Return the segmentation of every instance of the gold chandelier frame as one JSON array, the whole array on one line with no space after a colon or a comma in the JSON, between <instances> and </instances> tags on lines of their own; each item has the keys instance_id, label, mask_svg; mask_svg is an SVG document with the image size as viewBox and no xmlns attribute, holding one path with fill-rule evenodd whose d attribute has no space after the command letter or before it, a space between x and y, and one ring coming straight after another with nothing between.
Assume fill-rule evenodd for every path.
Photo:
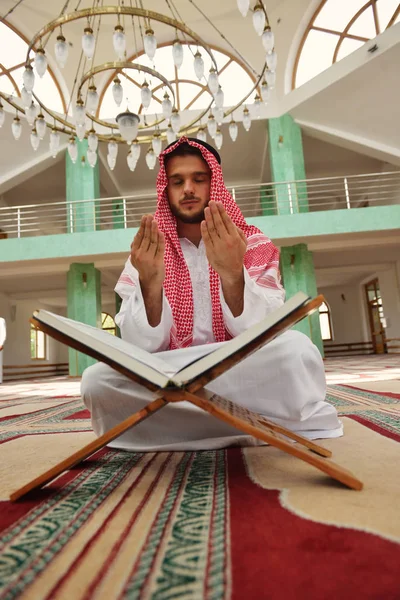
<instances>
[{"instance_id":1,"label":"gold chandelier frame","mask_svg":"<svg viewBox=\"0 0 400 600\"><path fill-rule=\"evenodd\" d=\"M31 64L32 60L30 53L40 46L43 38L57 29L71 22L98 16L110 15L139 17L144 19L156 21L178 30L192 39L182 43L198 45L207 52L218 74L218 67L211 49L204 40L182 22L159 13L136 7L122 6L103 6L88 8L61 16L46 24L42 29L38 31L29 43L26 60L26 65ZM123 69L132 69L149 74L163 83L171 92L175 103L175 94L171 83L159 72L149 67L128 61L117 61L100 64L93 68L82 76L77 93L79 98L84 84L97 74L111 69L117 74L124 75ZM76 126L66 118L60 116L50 109L32 92L33 97L43 111L53 119L54 124L47 123L48 127L60 132L74 135ZM86 112L87 118L104 128L111 129L111 134L97 133L99 140L108 142L112 136L119 143L126 143L122 136L113 134L118 126ZM212 107L214 100L212 97L209 105L194 119L181 127L181 134L187 134L196 133L203 125L202 120ZM224 112L223 118L227 117L240 107L244 105L246 101L259 87L268 66L264 65L261 74L255 79L253 87L237 104ZM139 130L153 129L165 121L165 117L139 126ZM20 113L25 114L25 110L16 103L8 96L0 92L0 96ZM150 143L153 135L142 135L136 138L139 143ZM166 132L160 131L162 138L166 138ZM263 10L268 20L265 8L262 4Z\"/></svg>"}]
</instances>

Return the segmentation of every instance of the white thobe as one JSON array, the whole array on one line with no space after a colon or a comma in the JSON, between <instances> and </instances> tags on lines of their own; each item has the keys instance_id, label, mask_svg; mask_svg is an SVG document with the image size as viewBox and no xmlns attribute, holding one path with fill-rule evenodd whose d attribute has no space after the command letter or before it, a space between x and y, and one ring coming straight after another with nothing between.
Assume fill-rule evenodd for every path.
<instances>
[{"instance_id":1,"label":"white thobe","mask_svg":"<svg viewBox=\"0 0 400 600\"><path fill-rule=\"evenodd\" d=\"M206 388L309 438L342 436L342 428L335 409L325 401L326 386L323 363L318 350L306 336L296 331L289 331L268 344L208 384ZM163 296L162 317L158 326L152 328L148 323L137 272L128 259L125 268L136 286L125 286L119 290L123 300L116 322L120 328L122 338L152 353L156 353L176 371L218 347L225 342L216 343L212 330L212 309L210 292L208 263L203 242L197 247L185 238L180 241L192 283L194 309L193 342L190 348L168 350L171 327L173 323L172 311L167 299ZM180 402L167 406L111 443L112 447L141 451L214 449L238 444L245 445L255 443L253 439L187 402ZM82 380L82 397L91 414L95 434L100 435L143 407L155 397L153 393L104 364L99 363L85 370ZM277 280L274 288L261 287L251 279L245 268L244 308L241 316L233 317L220 288L220 296L225 326L232 336L238 335L284 303L284 292Z\"/></svg>"},{"instance_id":2,"label":"white thobe","mask_svg":"<svg viewBox=\"0 0 400 600\"><path fill-rule=\"evenodd\" d=\"M2 348L4 345L6 338L6 323L4 318L0 317L0 385L3 381L3 352L4 352Z\"/></svg>"}]
</instances>

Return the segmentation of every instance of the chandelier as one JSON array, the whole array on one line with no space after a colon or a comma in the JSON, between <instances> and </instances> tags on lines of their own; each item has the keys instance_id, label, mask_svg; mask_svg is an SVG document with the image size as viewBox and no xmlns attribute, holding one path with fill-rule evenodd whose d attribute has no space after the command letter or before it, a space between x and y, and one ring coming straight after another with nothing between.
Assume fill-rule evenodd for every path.
<instances>
[{"instance_id":1,"label":"chandelier","mask_svg":"<svg viewBox=\"0 0 400 600\"><path fill-rule=\"evenodd\" d=\"M6 120L1 98L17 111L11 126L14 139L19 140L22 129L20 115L24 115L31 129L30 142L36 151L50 128L49 141L51 154L55 157L59 151L62 134L69 134L68 153L74 163L78 157L77 140L88 139L87 161L92 167L96 166L98 142L107 144L107 160L109 168L114 170L120 144L128 144L127 166L133 171L137 164L143 144L147 146L146 163L149 169L154 168L164 142L170 143L183 135L195 136L204 141L210 136L219 150L223 145L222 123L229 123L228 131L231 141L235 142L238 135L238 124L234 119L234 114L240 112L244 130L249 131L253 117L259 116L262 104L268 102L271 90L275 85L277 58L274 39L264 4L258 1L251 9L249 0L237 0L237 6L243 17L251 15L255 35L260 37L260 50L263 65L259 73L249 65L233 44L214 24L193 0L187 0L200 15L203 23L207 23L219 36L251 73L251 85L243 93L243 97L232 106L226 106L224 92L219 79L220 75L215 53L202 37L186 25L172 0L165 0L169 15L143 9L142 0L127 5L121 0L115 6L104 6L100 0L95 0L91 7L68 12L68 0L61 14L43 26L29 42L20 97L6 95L0 91L0 128ZM164 40L169 39L171 44L170 62L177 71L182 67L185 52L191 52L194 78L209 91L209 102L205 108L184 114L178 110L177 89L156 65L158 43L157 34L159 28ZM62 70L68 66L70 45L68 41L69 28L76 22L82 30L80 60L74 71L73 87L66 112L61 114L51 109L43 96L36 92L36 80L43 77L48 67L48 55ZM114 118L99 118L99 108L105 76L112 80L112 94L114 102ZM139 105L135 106L123 86L128 80L140 89ZM148 110L156 92L163 94L157 114ZM137 59L144 54L152 66L146 66ZM210 67L206 73L205 58ZM108 48L106 59L103 49Z\"/></svg>"}]
</instances>

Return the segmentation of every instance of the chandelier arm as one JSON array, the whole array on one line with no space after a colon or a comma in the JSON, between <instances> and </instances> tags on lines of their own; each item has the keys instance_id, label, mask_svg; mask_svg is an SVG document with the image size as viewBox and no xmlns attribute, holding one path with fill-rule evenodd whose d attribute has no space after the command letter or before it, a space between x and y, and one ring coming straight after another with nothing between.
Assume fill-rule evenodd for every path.
<instances>
[{"instance_id":1,"label":"chandelier arm","mask_svg":"<svg viewBox=\"0 0 400 600\"><path fill-rule=\"evenodd\" d=\"M5 21L10 14L25 0L20 0L0 18L0 20L4 20Z\"/></svg>"},{"instance_id":2,"label":"chandelier arm","mask_svg":"<svg viewBox=\"0 0 400 600\"><path fill-rule=\"evenodd\" d=\"M224 113L224 117L228 116L231 114L245 102L255 90L259 91L259 86L264 76L265 72L267 69L267 65L264 65L264 67L261 74L251 90L250 91L242 100L233 107L229 109Z\"/></svg>"},{"instance_id":3,"label":"chandelier arm","mask_svg":"<svg viewBox=\"0 0 400 600\"><path fill-rule=\"evenodd\" d=\"M170 82L162 75L153 69L144 65L128 62L111 62L95 67L83 75L78 91L78 96L80 95L82 87L90 78L99 73L109 70L122 71L122 69L131 69L145 72L161 81L170 91L175 101L175 96L173 88ZM115 125L112 126L107 122L86 113L88 117L100 125L110 128L115 128ZM166 120L164 119L158 120L148 126L140 125L138 129L143 129L150 128Z\"/></svg>"},{"instance_id":4,"label":"chandelier arm","mask_svg":"<svg viewBox=\"0 0 400 600\"><path fill-rule=\"evenodd\" d=\"M207 43L192 30L183 23L175 19L172 19L156 12L143 9L126 6L104 6L98 7L92 8L88 8L59 17L48 23L39 31L34 36L29 45L27 53L27 63L29 60L29 55L37 42L41 38L49 32L70 22L96 15L134 15L162 23L172 27L178 29L190 37L209 54L211 60L217 71L218 69L216 61Z\"/></svg>"},{"instance_id":5,"label":"chandelier arm","mask_svg":"<svg viewBox=\"0 0 400 600\"><path fill-rule=\"evenodd\" d=\"M174 5L172 0L166 0L167 5L169 8L174 19L178 20L182 23L183 21L177 9ZM191 47L190 43L185 36L184 32L183 34L184 42L186 43L193 57L195 57L195 55ZM214 63L217 73L218 69L216 63ZM174 13L175 10L176 16Z\"/></svg>"},{"instance_id":6,"label":"chandelier arm","mask_svg":"<svg viewBox=\"0 0 400 600\"><path fill-rule=\"evenodd\" d=\"M247 68L251 70L255 77L259 77L259 74L257 72L248 62L243 56L233 45L226 37L216 26L207 16L196 4L193 0L188 0L198 11L202 16L212 27L219 35L234 51L239 57L244 64L246 64ZM265 8L263 6L264 13L266 14ZM267 20L268 22L268 17ZM218 68L217 71L218 73Z\"/></svg>"}]
</instances>

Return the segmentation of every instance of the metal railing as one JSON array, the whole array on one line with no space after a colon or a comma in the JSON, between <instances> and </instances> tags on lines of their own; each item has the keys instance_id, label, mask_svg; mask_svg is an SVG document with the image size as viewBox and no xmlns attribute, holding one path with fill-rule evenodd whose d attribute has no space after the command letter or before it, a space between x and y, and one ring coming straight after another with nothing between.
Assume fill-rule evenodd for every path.
<instances>
[{"instance_id":1,"label":"metal railing","mask_svg":"<svg viewBox=\"0 0 400 600\"><path fill-rule=\"evenodd\" d=\"M388 172L281 182L276 182L239 186L229 189L242 211L245 217L268 216L340 209L352 209L400 203L400 171ZM37 236L66 233L136 227L144 213L154 213L156 206L156 193L121 197L51 203L34 204L0 208L0 238Z\"/></svg>"}]
</instances>

